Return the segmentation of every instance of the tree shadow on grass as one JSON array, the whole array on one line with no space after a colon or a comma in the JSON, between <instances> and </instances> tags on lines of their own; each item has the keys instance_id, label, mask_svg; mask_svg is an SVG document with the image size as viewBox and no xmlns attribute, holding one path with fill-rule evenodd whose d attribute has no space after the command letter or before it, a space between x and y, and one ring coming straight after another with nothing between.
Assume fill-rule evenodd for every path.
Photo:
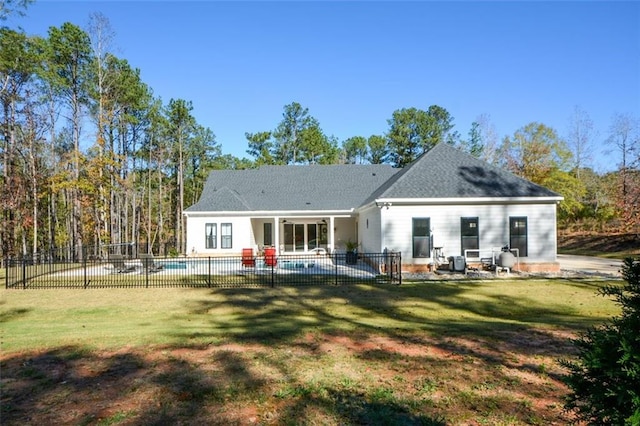
<instances>
[{"instance_id":1,"label":"tree shadow on grass","mask_svg":"<svg viewBox=\"0 0 640 426\"><path fill-rule=\"evenodd\" d=\"M460 282L406 286L357 286L292 289L237 289L202 291L202 298L166 320L175 323L174 344L159 348L100 352L73 346L42 352L10 355L2 358L2 424L74 424L121 423L133 425L188 424L227 424L311 421L317 420L347 424L440 424L457 419L456 410L490 421L511 416L521 422L563 423L559 409L541 408L532 403L539 395L560 400L561 388L557 371L549 363L555 359L573 354L567 336L554 331L555 326L583 327L593 320L564 305L533 306L530 297L505 298L498 294L470 304L468 297L479 284ZM445 321L431 314L439 309L450 312ZM233 315L219 317L220 309Z\"/></svg>"},{"instance_id":2,"label":"tree shadow on grass","mask_svg":"<svg viewBox=\"0 0 640 426\"><path fill-rule=\"evenodd\" d=\"M412 413L407 407L406 401L398 401L388 392L383 390L376 395L367 395L363 392L332 388L312 389L299 388L297 397L282 410L281 417L287 419L301 419L310 418L323 414L333 419L337 424L352 425L409 425L442 426L448 424L443 416Z\"/></svg>"},{"instance_id":3,"label":"tree shadow on grass","mask_svg":"<svg viewBox=\"0 0 640 426\"><path fill-rule=\"evenodd\" d=\"M224 293L224 300L212 302L202 298L187 309L192 314L210 314L220 307L243 313L226 322L220 322L213 315L208 321L212 329L211 338L223 336L221 341L297 348L319 357L323 356L320 343L311 341L305 336L313 335L332 336L345 344L362 359L377 364L400 363L402 359L429 361L429 357L421 359L419 355L403 353L402 346L415 346L416 352L433 350L467 364L478 365L493 373L489 376L467 377L466 386L478 380L490 387L498 387L514 393L521 393L522 380L528 380L526 394L533 399L548 392L550 387L559 393L562 388L561 373L555 365L557 359L574 355L570 329L583 329L593 324L594 320L565 302L541 306L528 296L512 297L495 294L470 302L469 297L481 284L474 282L444 282L407 287L383 286L324 287L292 292L275 289L250 292L234 289ZM366 345L379 337L384 337L393 348L367 349ZM519 408L521 420L537 418L535 410L525 405ZM443 320L426 313L430 310L448 310L450 316ZM459 392L461 403L466 404L464 398L481 400L481 394ZM449 365L449 369L465 378L465 371ZM502 399L498 398L500 407L509 406L508 396ZM285 374L288 367L271 363ZM539 419L555 415L545 411ZM199 332L206 337L206 326ZM440 382L447 383L448 379L440 377ZM478 405L477 401L469 404L472 408Z\"/></svg>"},{"instance_id":4,"label":"tree shadow on grass","mask_svg":"<svg viewBox=\"0 0 640 426\"><path fill-rule=\"evenodd\" d=\"M20 308L12 308L14 309L7 310L3 310L0 314L0 323L7 322L21 316L28 314L31 310L32 309Z\"/></svg>"},{"instance_id":5,"label":"tree shadow on grass","mask_svg":"<svg viewBox=\"0 0 640 426\"><path fill-rule=\"evenodd\" d=\"M331 333L337 330L402 337L406 333L423 332L441 336L470 335L490 336L500 331L511 330L519 332L547 327L552 328L584 329L596 323L594 318L583 315L566 300L542 306L534 298L524 297L516 298L497 294L487 295L477 300L468 299L481 284L473 282L437 283L410 286L363 286L321 287L305 289L232 289L215 292L223 298L209 299L203 298L187 306L185 313L170 318L177 323L183 323L196 315L206 325L198 329L177 333L171 336L184 342L195 335L202 340L210 333L211 340L219 339L242 342L269 343L282 343L305 333L319 331ZM232 318L216 316L216 310L238 312ZM440 309L449 313L445 320L432 314Z\"/></svg>"},{"instance_id":6,"label":"tree shadow on grass","mask_svg":"<svg viewBox=\"0 0 640 426\"><path fill-rule=\"evenodd\" d=\"M171 356L158 357L131 350L119 353L100 353L70 346L36 354L19 354L2 360L2 407L0 418L2 425L47 424L116 424L120 422L139 425L189 424L201 422L210 414L203 409L225 399L224 389L228 382L224 380L217 382L216 377L189 361Z\"/></svg>"},{"instance_id":7,"label":"tree shadow on grass","mask_svg":"<svg viewBox=\"0 0 640 426\"><path fill-rule=\"evenodd\" d=\"M446 424L438 418L413 412L402 402L384 396L366 395L359 391L324 387L321 394L305 390L315 385L292 375L272 378L255 367L253 354L240 351L210 349L194 351L180 347L166 347L158 352L130 349L114 353L98 352L70 346L35 354L19 354L2 360L2 406L0 418L3 425L47 424L117 424L140 425L195 424L225 425L254 423L258 424L303 422L319 413L330 419L341 419L340 424ZM297 390L274 397L273 391L279 387ZM262 361L268 360L268 348L264 348ZM279 368L287 364L275 362Z\"/></svg>"}]
</instances>

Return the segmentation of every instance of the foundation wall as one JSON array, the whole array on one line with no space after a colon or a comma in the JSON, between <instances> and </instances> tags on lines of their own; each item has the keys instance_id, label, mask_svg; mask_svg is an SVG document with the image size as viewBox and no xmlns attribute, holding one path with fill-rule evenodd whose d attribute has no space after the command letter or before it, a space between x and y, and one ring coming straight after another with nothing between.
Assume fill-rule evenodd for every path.
<instances>
[{"instance_id":1,"label":"foundation wall","mask_svg":"<svg viewBox=\"0 0 640 426\"><path fill-rule=\"evenodd\" d=\"M560 264L557 262L551 262L529 263L520 262L518 266L513 268L513 272L522 271L520 272L541 273L555 273L560 272ZM402 272L413 273L422 273L433 272L432 265L422 264L402 264ZM479 263L469 262L466 266L473 268L482 269L482 265Z\"/></svg>"}]
</instances>

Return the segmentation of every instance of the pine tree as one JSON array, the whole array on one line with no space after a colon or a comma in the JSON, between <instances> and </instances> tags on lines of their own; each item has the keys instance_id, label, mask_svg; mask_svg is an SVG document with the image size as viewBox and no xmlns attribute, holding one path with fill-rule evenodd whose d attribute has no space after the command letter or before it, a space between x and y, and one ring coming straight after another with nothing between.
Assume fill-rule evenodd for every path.
<instances>
[{"instance_id":1,"label":"pine tree","mask_svg":"<svg viewBox=\"0 0 640 426\"><path fill-rule=\"evenodd\" d=\"M560 362L571 371L565 377L565 381L572 391L566 401L565 408L576 413L579 419L593 425L640 425L640 259L627 258L624 263L622 274L627 285L621 286L608 286L600 290L602 295L613 296L617 304L621 306L621 315L613 318L609 323L590 329L574 341L578 351L578 358L574 361L565 360Z\"/></svg>"}]
</instances>

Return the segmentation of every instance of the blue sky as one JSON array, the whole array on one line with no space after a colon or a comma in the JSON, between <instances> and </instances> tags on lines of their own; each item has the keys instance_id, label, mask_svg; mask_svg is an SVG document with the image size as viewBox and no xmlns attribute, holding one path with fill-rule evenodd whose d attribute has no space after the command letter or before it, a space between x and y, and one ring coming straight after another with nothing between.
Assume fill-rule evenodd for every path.
<instances>
[{"instance_id":1,"label":"blue sky","mask_svg":"<svg viewBox=\"0 0 640 426\"><path fill-rule=\"evenodd\" d=\"M616 155L602 153L613 113L626 113L640 117L640 2L237 2L99 1L69 2L36 0L27 10L26 17L10 19L8 26L20 26L30 35L46 35L47 29L68 21L85 28L91 13L100 12L108 18L115 35L115 54L141 70L141 77L166 104L172 97L193 101L195 119L213 131L225 154L246 156L247 143L243 133L273 130L282 117L283 106L295 101L308 108L326 133L342 140L352 136L384 133L394 110L406 107L427 108L435 103L447 109L454 118L455 130L466 136L472 122L481 114L488 114L500 138L535 120L555 128L562 137L569 132L569 119L576 105L587 112L595 124L594 154L596 170L612 169L617 161Z\"/></svg>"}]
</instances>

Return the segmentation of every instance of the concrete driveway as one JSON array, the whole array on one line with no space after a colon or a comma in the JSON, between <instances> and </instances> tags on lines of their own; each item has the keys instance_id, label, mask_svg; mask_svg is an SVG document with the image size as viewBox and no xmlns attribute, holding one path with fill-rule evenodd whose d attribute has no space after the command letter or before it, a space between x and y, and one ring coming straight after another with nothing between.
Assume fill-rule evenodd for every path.
<instances>
[{"instance_id":1,"label":"concrete driveway","mask_svg":"<svg viewBox=\"0 0 640 426\"><path fill-rule=\"evenodd\" d=\"M620 276L620 270L622 265L622 261L613 259L608 259L595 257L558 254L557 259L560 265L561 270L586 273L591 274L603 274Z\"/></svg>"}]
</instances>

